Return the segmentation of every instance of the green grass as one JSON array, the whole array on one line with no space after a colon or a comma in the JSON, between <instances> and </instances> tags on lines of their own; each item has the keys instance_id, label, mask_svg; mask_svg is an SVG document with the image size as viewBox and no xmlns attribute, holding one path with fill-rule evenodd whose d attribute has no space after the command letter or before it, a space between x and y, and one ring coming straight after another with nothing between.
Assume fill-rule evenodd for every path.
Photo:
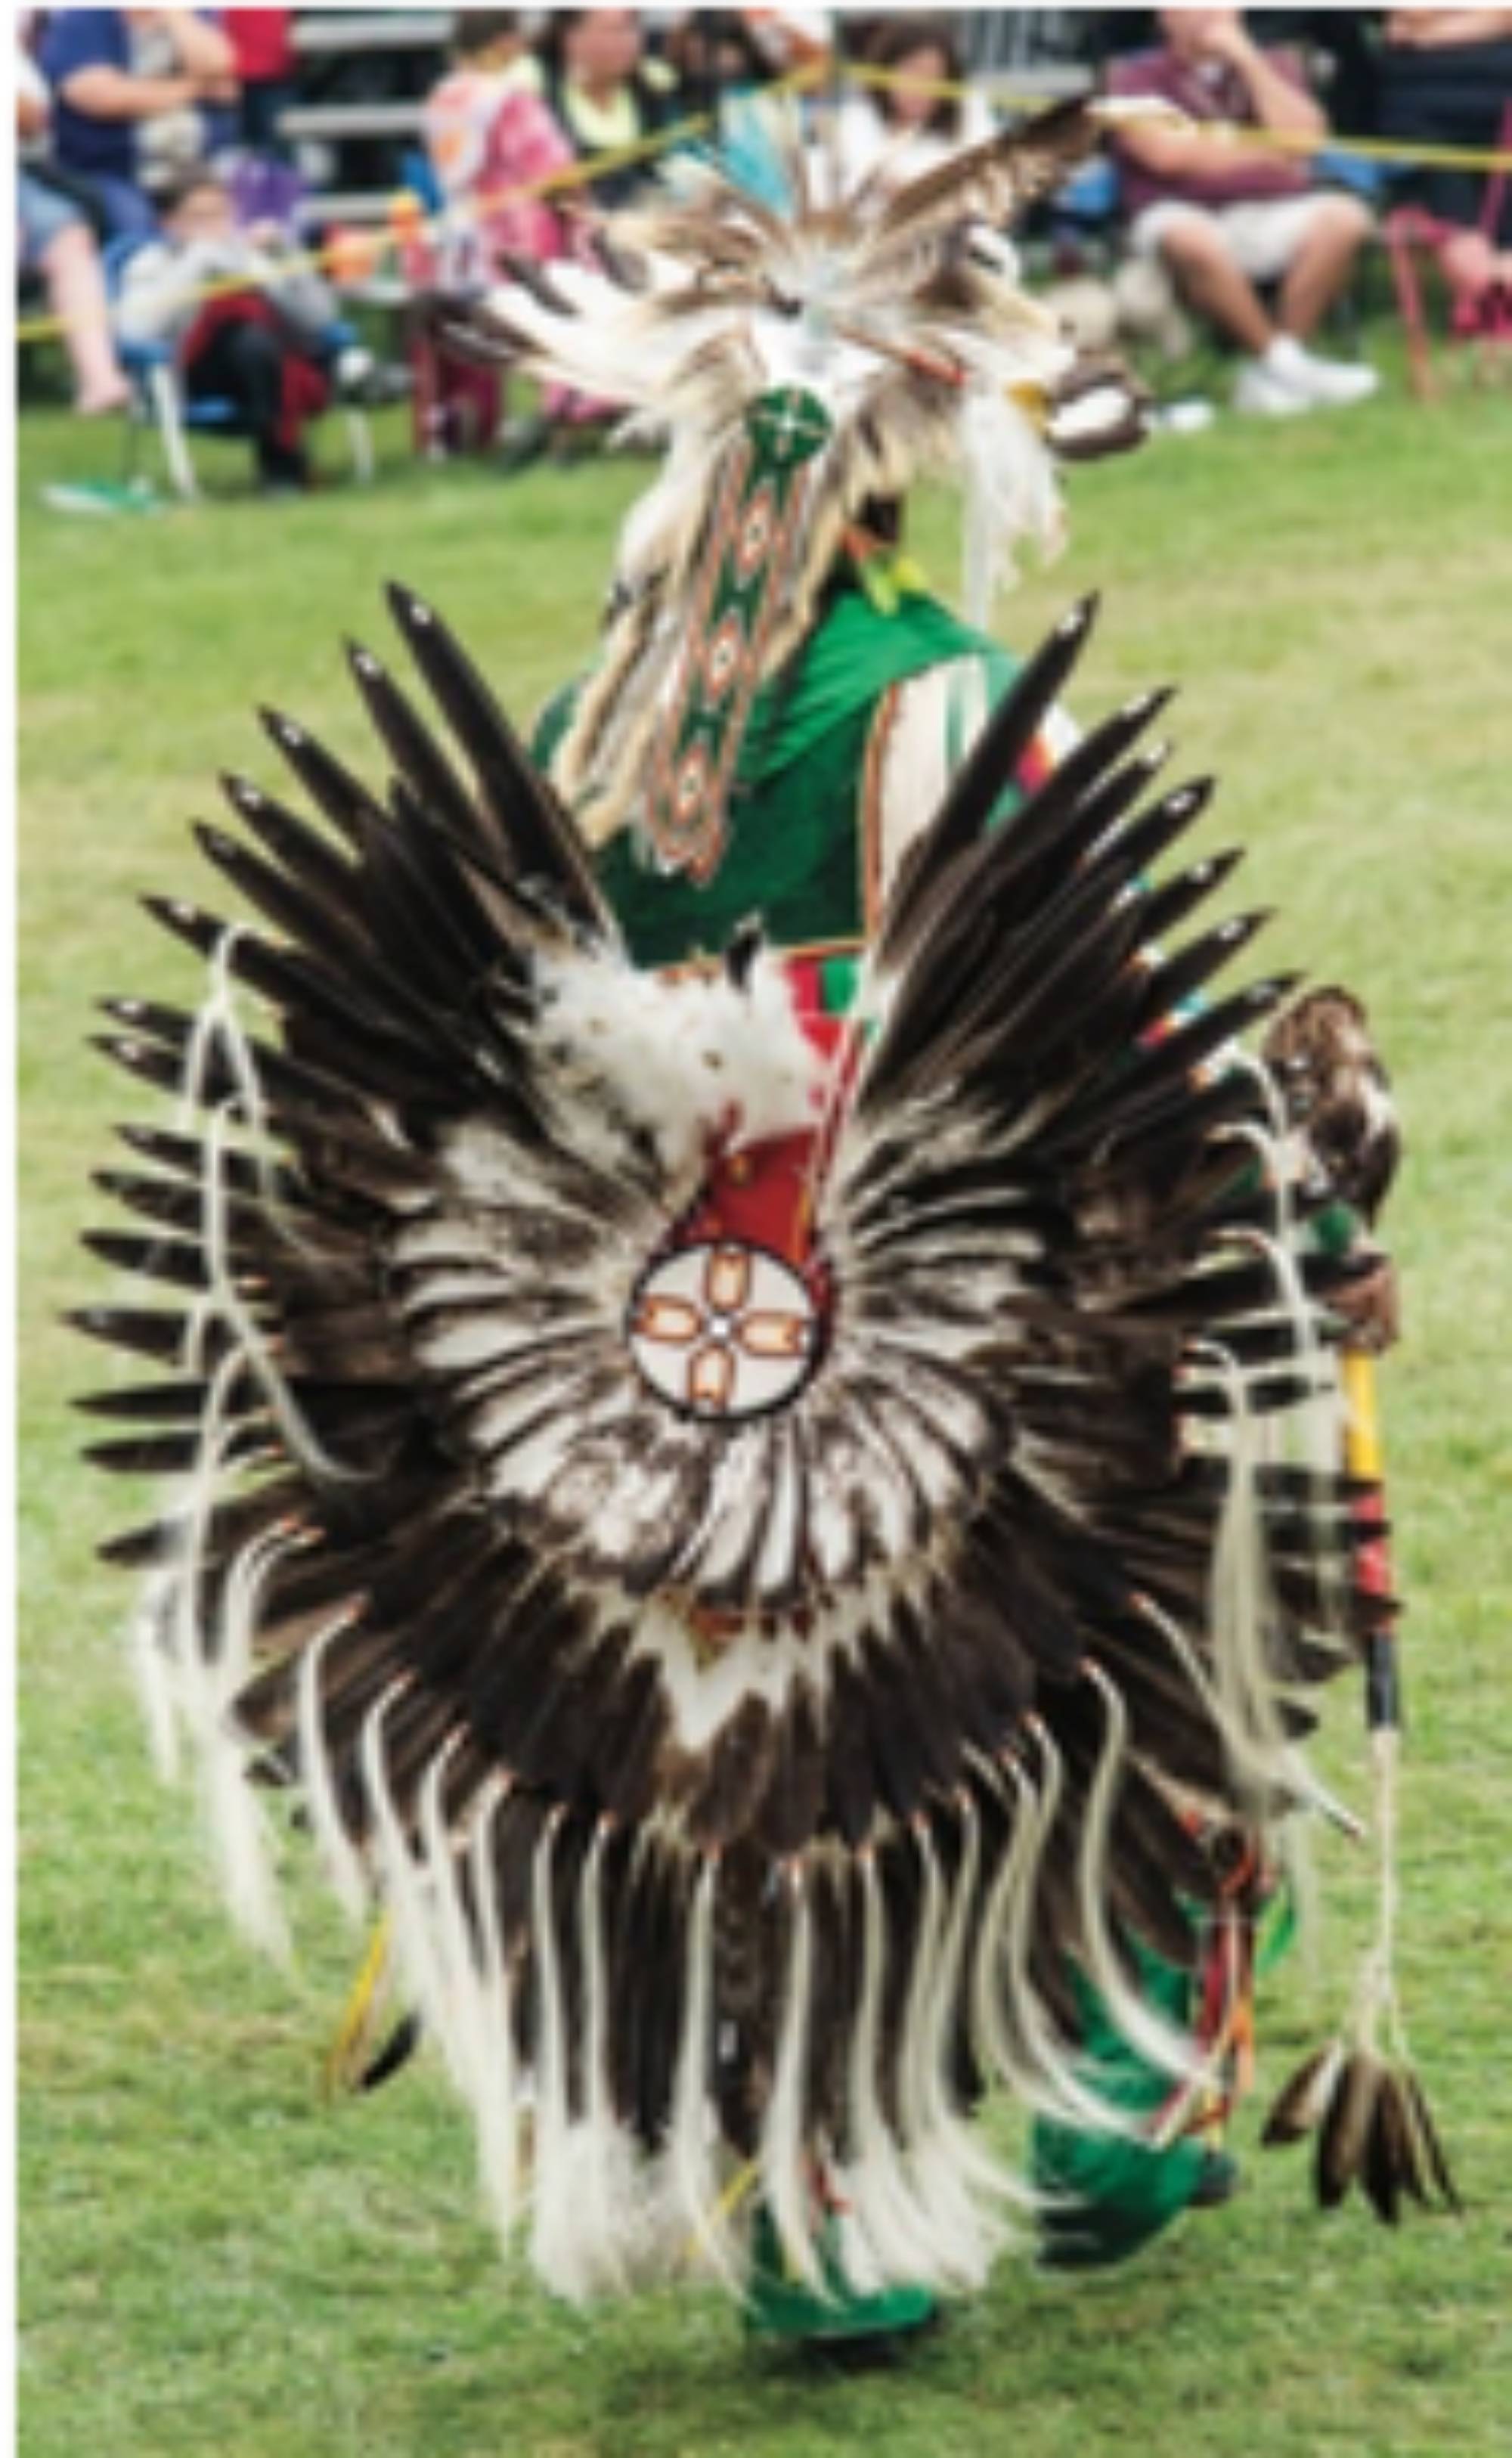
<instances>
[{"instance_id":1,"label":"green grass","mask_svg":"<svg viewBox=\"0 0 1512 2458\"><path fill-rule=\"evenodd\" d=\"M280 702L356 753L362 738L337 645L348 630L382 644L381 580L398 573L438 600L518 710L528 712L590 645L611 525L644 474L632 467L536 474L506 486L479 469L417 469L391 428L380 485L272 507L239 495L240 455L205 454L222 499L131 523L69 520L38 505L43 479L105 469L102 440L39 412L20 431L20 1493L21 2415L28 2458L710 2458L737 2449L806 2458L864 2444L902 2458L1191 2449L1220 2458L1461 2458L1512 2446L1512 2088L1506 2052L1512 1323L1504 1227L1512 1196L1512 399L1467 393L1430 412L1397 396L1356 413L1266 429L1233 424L1076 479L1072 552L1005 604L1004 630L1021 643L1088 585L1107 600L1078 708L1173 676L1184 759L1224 781L1207 842L1248 842L1242 901L1279 906L1265 958L1346 979L1366 996L1399 1085L1411 1154L1390 1220L1405 1281L1407 1337L1383 1377L1412 1726L1406 1802L1405 2002L1468 2198L1467 2217L1378 2231L1359 2210L1315 2217L1295 2161L1253 2157L1253 2109L1239 2123L1250 2188L1232 2211L1190 2222L1126 2275L1068 2287L1014 2264L901 2375L843 2382L756 2362L713 2297L668 2298L587 2317L554 2305L498 2257L478 2212L464 2118L428 2068L363 2105L328 2111L313 2083L352 1948L311 1904L295 1975L250 1964L229 1939L197 1856L194 1802L150 1776L119 1641L126 1596L91 1552L123 1505L79 1466L68 1396L107 1378L56 1316L101 1290L75 1233L103 1208L85 1182L133 1102L82 1044L96 993L187 990L191 975L132 904L140 889L205 886L183 823L213 810L219 765L274 773L249 707ZM1315 1996L1295 1967L1277 1976L1261 2010L1265 2088L1334 2015L1366 1905L1348 1848L1322 1844L1333 1903ZM1360 1799L1356 1699L1339 1697L1322 1755L1329 1774ZM954 562L948 510L927 506L919 545L948 587Z\"/></svg>"}]
</instances>

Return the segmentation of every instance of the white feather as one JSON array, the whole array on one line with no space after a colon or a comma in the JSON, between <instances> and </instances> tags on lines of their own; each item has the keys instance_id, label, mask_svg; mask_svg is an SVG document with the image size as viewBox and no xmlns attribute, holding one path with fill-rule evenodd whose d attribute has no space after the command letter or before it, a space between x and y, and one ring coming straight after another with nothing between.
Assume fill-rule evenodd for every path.
<instances>
[{"instance_id":1,"label":"white feather","mask_svg":"<svg viewBox=\"0 0 1512 2458\"><path fill-rule=\"evenodd\" d=\"M775 2075L760 2135L759 2158L763 2195L769 2204L785 2264L812 2289L823 2293L825 2283L815 2239L812 2179L809 2172L802 2108L808 2054L812 1989L812 1923L803 1866L795 1863L788 1874L792 1936L780 2002Z\"/></svg>"},{"instance_id":2,"label":"white feather","mask_svg":"<svg viewBox=\"0 0 1512 2458\"><path fill-rule=\"evenodd\" d=\"M617 1114L654 1138L667 1175L675 1185L696 1174L716 1138L734 1145L799 1131L812 1124L822 1091L823 1065L798 1024L780 967L763 954L739 988L721 970L668 980L589 956L541 962L542 1033L576 1081L611 1102Z\"/></svg>"}]
</instances>

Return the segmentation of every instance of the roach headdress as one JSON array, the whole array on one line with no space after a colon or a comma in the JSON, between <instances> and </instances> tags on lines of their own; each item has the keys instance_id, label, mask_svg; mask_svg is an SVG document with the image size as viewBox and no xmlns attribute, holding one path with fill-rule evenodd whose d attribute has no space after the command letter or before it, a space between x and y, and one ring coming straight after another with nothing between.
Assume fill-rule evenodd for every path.
<instances>
[{"instance_id":1,"label":"roach headdress","mask_svg":"<svg viewBox=\"0 0 1512 2458\"><path fill-rule=\"evenodd\" d=\"M634 820L666 867L699 871L716 858L719 819L753 692L809 631L818 596L857 523L930 473L963 485L968 611L984 620L995 582L1024 546L1054 549L1061 531L1055 459L1136 443L1144 430L1134 388L1116 365L1082 364L1051 315L1024 291L1003 228L1085 157L1121 104L1065 104L898 189L880 172L851 194L820 206L810 198L811 163L796 146L786 166L791 210L781 214L713 166L680 166L677 192L607 223L596 266L525 266L470 319L472 340L542 375L629 409L667 444L663 472L631 513L621 542L603 657L556 756L552 777L595 842Z\"/></svg>"},{"instance_id":2,"label":"roach headdress","mask_svg":"<svg viewBox=\"0 0 1512 2458\"><path fill-rule=\"evenodd\" d=\"M1080 2064L1074 1972L1180 2093L1203 2088L1201 2048L1153 2015L1136 1985L1135 1942L1187 1965L1218 1880L1180 1807L1260 1823L1315 1793L1299 1749L1314 1692L1390 1610L1359 1583L1352 1481L1288 1442L1330 1373L1330 1297L1351 1264L1296 1248L1308 1194L1274 1135L1268 1080L1235 1043L1285 992L1274 979L1183 1006L1245 948L1254 919L1184 930L1232 858L1159 867L1203 812L1204 786L1150 792L1152 693L1089 733L1005 828L987 823L1087 635L1080 608L1023 672L901 868L848 1034L828 1054L786 1022L770 958L746 935L710 974L660 981L630 967L576 831L435 614L396 591L397 618L453 739L449 749L366 651L353 667L396 781L381 800L292 721L270 731L322 824L233 779L234 832L202 828L201 848L251 918L154 897L152 914L210 968L202 1010L112 1000L109 1057L179 1104L174 1123L124 1128L131 1161L98 1181L135 1219L90 1243L155 1294L78 1318L146 1374L83 1404L114 1424L91 1455L102 1468L172 1480L161 1512L107 1550L144 1575L139 1660L160 1735L195 1744L234 1903L253 1931L278 1936L277 1854L311 1845L354 1913L382 1908L405 1999L472 2107L491 2203L554 2288L578 2296L694 2270L742 2280L757 2201L793 2273L822 2285L833 2245L853 2283L980 2281L1015 2189L965 2120L994 2086L1078 2125L1127 2129Z\"/></svg>"}]
</instances>

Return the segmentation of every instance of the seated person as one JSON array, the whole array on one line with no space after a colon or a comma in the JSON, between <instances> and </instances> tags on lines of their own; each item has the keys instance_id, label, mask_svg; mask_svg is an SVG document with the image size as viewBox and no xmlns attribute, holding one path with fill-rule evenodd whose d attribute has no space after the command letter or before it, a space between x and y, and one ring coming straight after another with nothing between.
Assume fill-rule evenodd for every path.
<instances>
[{"instance_id":1,"label":"seated person","mask_svg":"<svg viewBox=\"0 0 1512 2458\"><path fill-rule=\"evenodd\" d=\"M1328 307L1346 285L1372 221L1358 198L1315 186L1309 167L1294 151L1270 150L1204 126L1178 130L1153 122L1122 129L1118 137L1132 246L1165 262L1184 301L1245 353L1234 385L1234 406L1243 410L1277 416L1363 399L1377 387L1375 370L1327 360L1306 346ZM1147 95L1173 104L1191 121L1225 123L1325 144L1328 127L1292 55L1257 47L1235 10L1200 8L1160 10L1163 49L1110 64L1108 89L1121 97ZM1256 285L1280 282L1274 313Z\"/></svg>"},{"instance_id":2,"label":"seated person","mask_svg":"<svg viewBox=\"0 0 1512 2458\"><path fill-rule=\"evenodd\" d=\"M200 11L163 9L104 10L69 8L50 11L39 62L55 96L54 145L59 164L87 182L100 202L111 235L146 235L154 227L153 193L187 163L201 157L215 141L223 113L238 97L234 51L224 33Z\"/></svg>"},{"instance_id":3,"label":"seated person","mask_svg":"<svg viewBox=\"0 0 1512 2458\"><path fill-rule=\"evenodd\" d=\"M541 96L540 73L527 51L518 11L493 10L459 11L453 34L450 72L430 95L425 108L424 134L427 155L448 206L456 208L442 278L452 282L492 279L507 255L546 262L570 252L568 212L549 194L520 195L572 164L575 154Z\"/></svg>"},{"instance_id":4,"label":"seated person","mask_svg":"<svg viewBox=\"0 0 1512 2458\"><path fill-rule=\"evenodd\" d=\"M296 258L285 258L286 236L274 224L238 231L228 188L202 164L184 173L164 199L160 237L138 249L128 261L116 305L116 329L124 342L171 345L188 399L230 400L252 442L263 488L280 490L306 487L311 475L301 431L328 405L334 381L342 389L363 389L373 370L365 350L332 357L328 338L337 308L328 285Z\"/></svg>"},{"instance_id":5,"label":"seated person","mask_svg":"<svg viewBox=\"0 0 1512 2458\"><path fill-rule=\"evenodd\" d=\"M1383 135L1418 144L1484 152L1505 142L1512 126L1512 10L1416 9L1393 10L1386 18L1386 45L1380 63L1380 123ZM1503 175L1488 189L1485 172L1437 162L1415 167L1402 184L1403 195L1426 215L1434 249L1454 299L1454 329L1463 337L1512 338L1512 179Z\"/></svg>"},{"instance_id":6,"label":"seated person","mask_svg":"<svg viewBox=\"0 0 1512 2458\"><path fill-rule=\"evenodd\" d=\"M104 282L93 233L78 202L49 180L46 159L28 155L46 135L49 115L48 90L25 51L18 56L17 126L20 153L17 164L17 235L20 270L41 278L72 366L75 409L83 415L99 415L126 406L131 389L115 359Z\"/></svg>"}]
</instances>

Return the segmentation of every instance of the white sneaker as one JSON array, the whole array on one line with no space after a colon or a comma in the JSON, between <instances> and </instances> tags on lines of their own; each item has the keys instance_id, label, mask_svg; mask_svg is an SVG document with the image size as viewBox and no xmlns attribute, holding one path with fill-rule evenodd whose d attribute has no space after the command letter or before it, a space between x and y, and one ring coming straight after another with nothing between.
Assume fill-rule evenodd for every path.
<instances>
[{"instance_id":1,"label":"white sneaker","mask_svg":"<svg viewBox=\"0 0 1512 2458\"><path fill-rule=\"evenodd\" d=\"M358 399L374 372L376 364L372 351L359 344L346 344L341 349L334 362L332 370L338 391L343 399L352 400Z\"/></svg>"},{"instance_id":2,"label":"white sneaker","mask_svg":"<svg viewBox=\"0 0 1512 2458\"><path fill-rule=\"evenodd\" d=\"M1261 358L1250 358L1243 364L1233 385L1232 396L1232 407L1242 413L1278 417L1304 414L1315 405L1310 397L1290 385Z\"/></svg>"},{"instance_id":3,"label":"white sneaker","mask_svg":"<svg viewBox=\"0 0 1512 2458\"><path fill-rule=\"evenodd\" d=\"M1190 397L1160 406L1149 414L1148 423L1152 431L1181 435L1195 434L1212 427L1216 413L1211 401L1198 397Z\"/></svg>"},{"instance_id":4,"label":"white sneaker","mask_svg":"<svg viewBox=\"0 0 1512 2458\"><path fill-rule=\"evenodd\" d=\"M1292 336L1280 335L1271 344L1263 363L1272 374L1311 403L1328 406L1345 406L1369 398L1378 389L1379 378L1376 369L1365 365L1340 363L1312 353Z\"/></svg>"}]
</instances>

